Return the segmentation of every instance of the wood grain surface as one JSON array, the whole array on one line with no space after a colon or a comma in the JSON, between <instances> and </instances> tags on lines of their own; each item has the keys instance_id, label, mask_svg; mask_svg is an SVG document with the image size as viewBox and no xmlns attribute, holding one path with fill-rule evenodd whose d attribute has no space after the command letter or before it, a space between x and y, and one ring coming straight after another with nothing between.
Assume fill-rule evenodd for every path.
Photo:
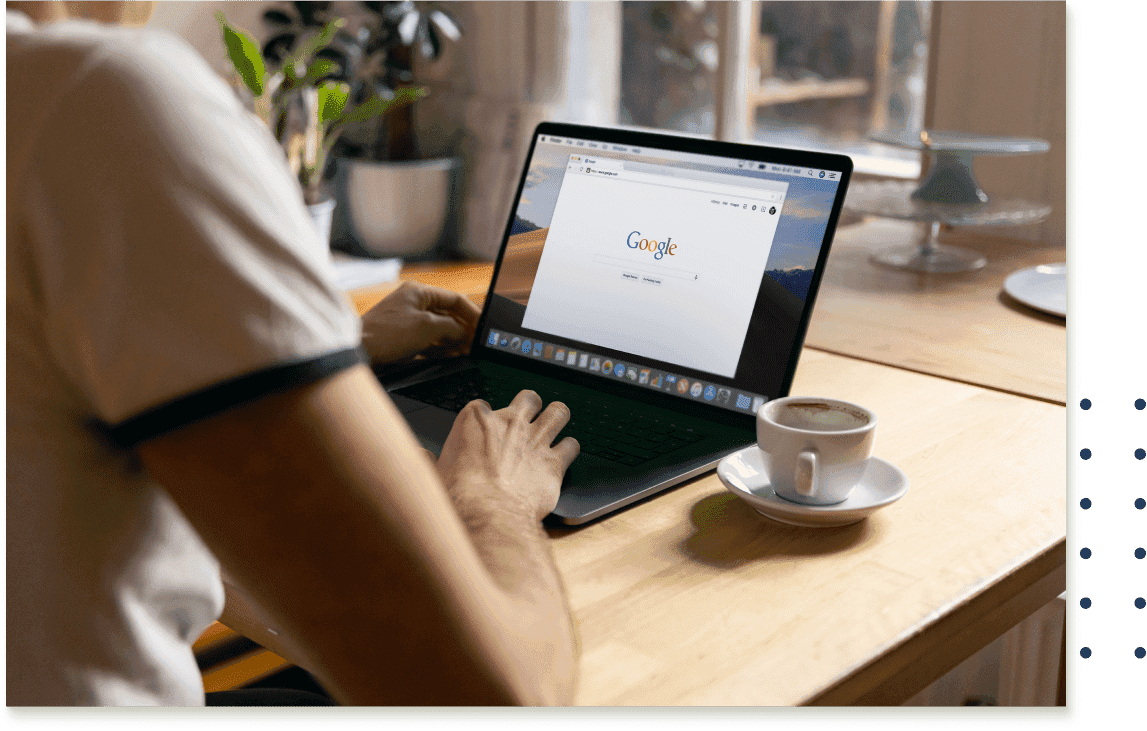
<instances>
[{"instance_id":1,"label":"wood grain surface","mask_svg":"<svg viewBox=\"0 0 1147 731\"><path fill-rule=\"evenodd\" d=\"M447 263L415 264L403 266L399 281L386 283L350 291L348 295L358 312L362 315L384 297L399 286L402 281L413 280L449 289L463 293L479 304L483 303L492 277L493 265L487 262L470 262L456 263Z\"/></svg>"},{"instance_id":2,"label":"wood grain surface","mask_svg":"<svg viewBox=\"0 0 1147 731\"><path fill-rule=\"evenodd\" d=\"M583 650L577 703L590 705L893 704L902 702L1064 590L1066 500L1064 407L826 353L804 352L793 393L845 398L871 407L880 418L875 454L903 468L912 483L907 497L852 526L828 529L797 528L770 521L727 492L713 473L584 528L552 530L554 551L572 601Z\"/></svg>"},{"instance_id":3,"label":"wood grain surface","mask_svg":"<svg viewBox=\"0 0 1147 731\"><path fill-rule=\"evenodd\" d=\"M988 264L980 271L954 275L924 274L894 270L870 262L870 255L881 248L912 242L919 233L917 224L870 218L863 223L838 229L806 338L807 346L1065 404L1066 400L1066 328L1064 319L1034 311L1003 293L1003 283L1009 274L1028 267L1066 261L1066 251L1014 240L987 237L959 227L940 237L942 242L977 250L988 258Z\"/></svg>"}]
</instances>

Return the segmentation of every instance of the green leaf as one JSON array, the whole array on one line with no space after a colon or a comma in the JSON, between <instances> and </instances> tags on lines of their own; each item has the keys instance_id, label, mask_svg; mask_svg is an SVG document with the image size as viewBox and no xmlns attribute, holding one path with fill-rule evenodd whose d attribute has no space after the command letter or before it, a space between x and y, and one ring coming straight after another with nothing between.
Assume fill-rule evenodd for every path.
<instances>
[{"instance_id":1,"label":"green leaf","mask_svg":"<svg viewBox=\"0 0 1147 731\"><path fill-rule=\"evenodd\" d=\"M330 74L339 69L339 65L333 61L323 58L318 58L307 70L303 81L307 84L313 84L321 78Z\"/></svg>"},{"instance_id":2,"label":"green leaf","mask_svg":"<svg viewBox=\"0 0 1147 731\"><path fill-rule=\"evenodd\" d=\"M427 90L420 88L407 87L396 90L394 97L388 100L375 96L357 107L338 121L351 123L365 121L385 113L391 109L405 105L428 95Z\"/></svg>"},{"instance_id":3,"label":"green leaf","mask_svg":"<svg viewBox=\"0 0 1147 731\"><path fill-rule=\"evenodd\" d=\"M318 58L304 71L294 63L289 63L282 69L285 77L284 91L288 91L305 86L313 86L323 77L336 72L340 69L339 64L329 59L323 58Z\"/></svg>"},{"instance_id":4,"label":"green leaf","mask_svg":"<svg viewBox=\"0 0 1147 731\"><path fill-rule=\"evenodd\" d=\"M317 35L311 37L299 46L296 50L285 62L285 67L300 63L305 66L316 53L330 44L339 30L346 25L346 20L342 18L336 18L325 25Z\"/></svg>"},{"instance_id":5,"label":"green leaf","mask_svg":"<svg viewBox=\"0 0 1147 731\"><path fill-rule=\"evenodd\" d=\"M224 40L231 62L247 87L256 96L261 96L264 89L264 78L266 70L259 47L250 36L230 25L221 11L217 11L216 16L223 33Z\"/></svg>"},{"instance_id":6,"label":"green leaf","mask_svg":"<svg viewBox=\"0 0 1147 731\"><path fill-rule=\"evenodd\" d=\"M317 88L318 96L318 116L321 124L336 119L342 112L345 107L349 94L349 85L327 82Z\"/></svg>"},{"instance_id":7,"label":"green leaf","mask_svg":"<svg viewBox=\"0 0 1147 731\"><path fill-rule=\"evenodd\" d=\"M328 148L333 145L346 125L366 121L383 114L390 110L428 96L428 92L424 88L410 87L405 87L397 90L392 98L385 99L376 95L349 111L345 111L330 121L324 141L324 145Z\"/></svg>"}]
</instances>

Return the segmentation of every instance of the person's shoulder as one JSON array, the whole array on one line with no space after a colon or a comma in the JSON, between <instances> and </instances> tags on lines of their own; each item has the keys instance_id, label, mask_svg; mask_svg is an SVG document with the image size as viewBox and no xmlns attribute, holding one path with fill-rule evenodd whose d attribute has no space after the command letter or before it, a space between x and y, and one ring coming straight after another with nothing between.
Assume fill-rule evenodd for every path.
<instances>
[{"instance_id":1,"label":"person's shoulder","mask_svg":"<svg viewBox=\"0 0 1147 731\"><path fill-rule=\"evenodd\" d=\"M234 94L197 51L182 39L165 31L143 28L114 28L109 35L102 53L102 62L107 70L128 79L137 84L146 84L163 92L164 97L170 97L173 89L181 94L197 97L214 97L215 101L228 102L235 101Z\"/></svg>"},{"instance_id":2,"label":"person's shoulder","mask_svg":"<svg viewBox=\"0 0 1147 731\"><path fill-rule=\"evenodd\" d=\"M9 163L9 173L28 164L34 152L75 155L80 147L85 155L114 155L121 165L129 159L168 159L214 145L213 132L226 120L242 120L244 113L238 97L200 55L183 40L164 31L144 28L124 28L84 22L63 21L28 33L8 33L7 67L10 146L25 152ZM173 172L182 166L151 165L149 170Z\"/></svg>"},{"instance_id":3,"label":"person's shoulder","mask_svg":"<svg viewBox=\"0 0 1147 731\"><path fill-rule=\"evenodd\" d=\"M186 41L167 32L153 29L110 26L87 22L63 21L31 33L9 34L10 47L14 36L18 36L15 51L9 50L7 62L36 76L51 75L55 86L62 86L71 81L96 89L114 103L119 96L137 97L141 94L159 94L161 103L177 103L191 92L225 102L233 97L222 80Z\"/></svg>"},{"instance_id":4,"label":"person's shoulder","mask_svg":"<svg viewBox=\"0 0 1147 731\"><path fill-rule=\"evenodd\" d=\"M6 38L6 62L9 79L31 78L42 88L45 84L45 78L58 84L66 83L84 68L98 55L102 42L100 34L91 32L78 32L74 27L65 29L32 25L25 16L9 11Z\"/></svg>"}]
</instances>

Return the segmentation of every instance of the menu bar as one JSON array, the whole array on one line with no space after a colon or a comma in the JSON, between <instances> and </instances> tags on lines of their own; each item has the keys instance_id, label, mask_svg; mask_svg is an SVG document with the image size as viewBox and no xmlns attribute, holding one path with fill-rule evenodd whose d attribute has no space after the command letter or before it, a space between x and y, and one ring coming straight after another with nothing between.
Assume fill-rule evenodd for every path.
<instances>
[{"instance_id":1,"label":"menu bar","mask_svg":"<svg viewBox=\"0 0 1147 731\"><path fill-rule=\"evenodd\" d=\"M789 166L753 161L742 160L737 162L737 167L741 169L753 169L775 175L781 175L838 181L842 174L838 171L793 166Z\"/></svg>"},{"instance_id":2,"label":"menu bar","mask_svg":"<svg viewBox=\"0 0 1147 731\"><path fill-rule=\"evenodd\" d=\"M630 146L625 146L596 141L541 135L538 141L553 144L559 144L572 147L601 152L616 152L628 154L642 154L642 148Z\"/></svg>"}]
</instances>

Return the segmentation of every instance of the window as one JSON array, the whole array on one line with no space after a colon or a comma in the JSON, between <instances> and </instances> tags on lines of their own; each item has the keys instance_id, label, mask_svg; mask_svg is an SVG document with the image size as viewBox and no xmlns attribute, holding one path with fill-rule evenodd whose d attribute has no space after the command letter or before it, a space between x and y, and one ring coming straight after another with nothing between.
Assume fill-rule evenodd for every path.
<instances>
[{"instance_id":1,"label":"window","mask_svg":"<svg viewBox=\"0 0 1147 731\"><path fill-rule=\"evenodd\" d=\"M913 179L920 174L920 155L870 141L869 134L884 131L919 131L923 125L931 3L917 0L885 0L864 2L778 2L730 3L704 2L623 2L623 41L619 119L620 123L785 147L798 147L845 153L853 157L858 171Z\"/></svg>"},{"instance_id":2,"label":"window","mask_svg":"<svg viewBox=\"0 0 1147 731\"><path fill-rule=\"evenodd\" d=\"M622 2L622 54L619 123L627 125L710 136L715 132L715 90L720 78L717 73L719 62L718 44L721 14L717 3L693 2Z\"/></svg>"}]
</instances>

